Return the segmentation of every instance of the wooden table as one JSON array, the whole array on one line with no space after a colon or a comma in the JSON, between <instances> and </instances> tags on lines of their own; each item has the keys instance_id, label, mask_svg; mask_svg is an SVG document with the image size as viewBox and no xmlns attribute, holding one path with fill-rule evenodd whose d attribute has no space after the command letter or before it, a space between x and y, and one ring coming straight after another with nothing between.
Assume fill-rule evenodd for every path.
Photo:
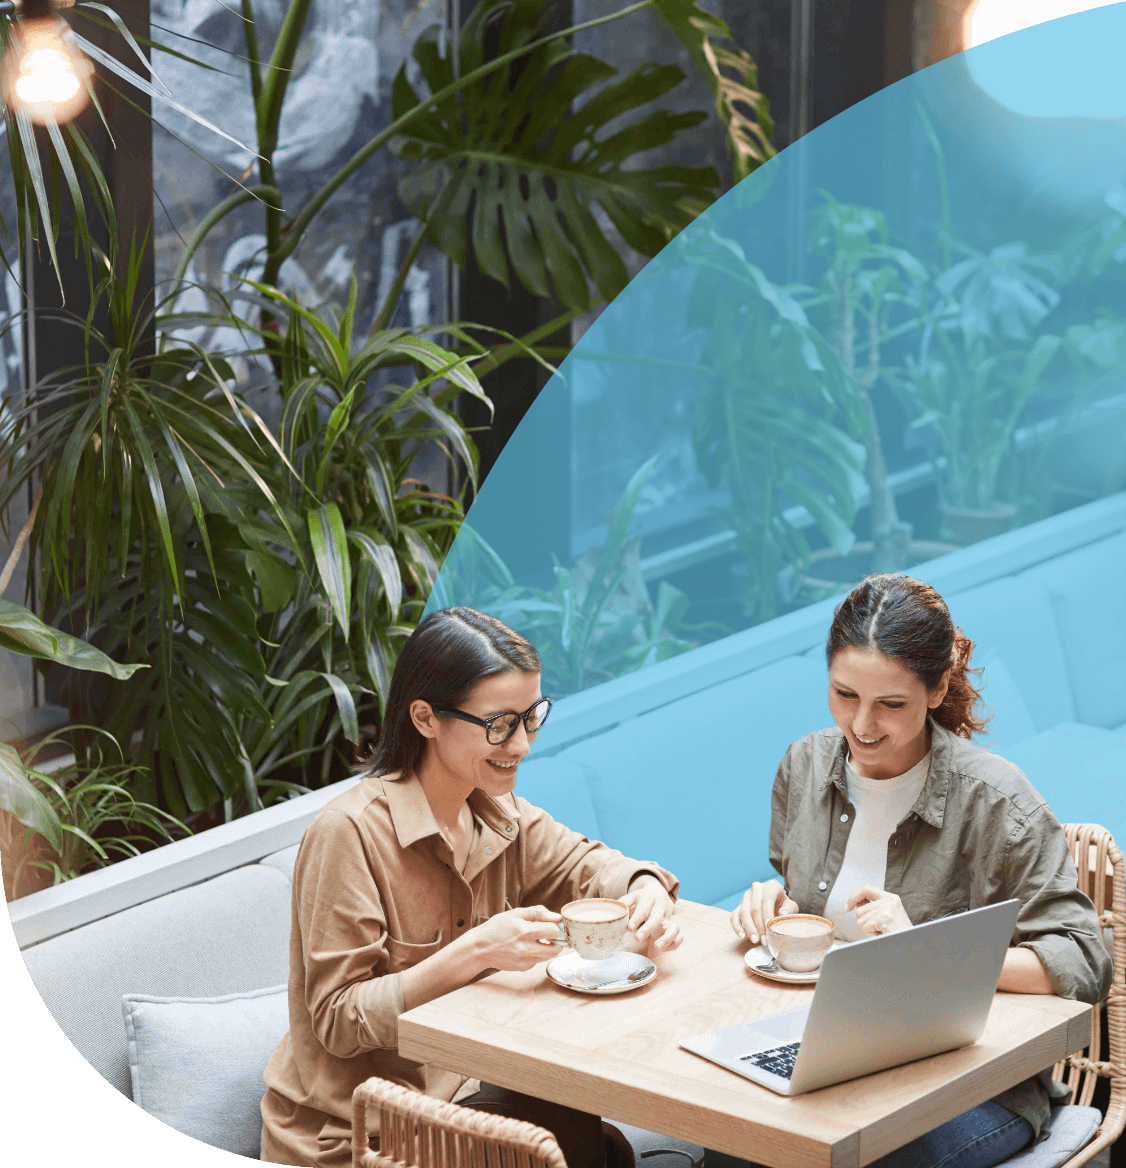
<instances>
[{"instance_id":1,"label":"wooden table","mask_svg":"<svg viewBox=\"0 0 1126 1168\"><path fill-rule=\"evenodd\" d=\"M792 1098L780 1096L678 1047L680 1038L805 1004L813 987L787 987L749 974L742 960L747 944L736 939L722 910L681 900L677 912L685 938L678 951L656 957L660 976L638 992L598 997L565 990L548 980L543 964L525 973L497 973L400 1016L399 1053L496 1084L772 1166L852 1168L869 1162L1085 1046L1090 1034L1090 1005L1051 997L997 993L982 1039L972 1046Z\"/></svg>"}]
</instances>

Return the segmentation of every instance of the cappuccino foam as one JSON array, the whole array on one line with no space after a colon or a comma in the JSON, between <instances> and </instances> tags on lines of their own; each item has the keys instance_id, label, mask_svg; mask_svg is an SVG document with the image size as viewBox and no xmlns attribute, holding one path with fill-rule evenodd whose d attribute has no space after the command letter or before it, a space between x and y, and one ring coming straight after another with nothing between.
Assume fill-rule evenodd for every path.
<instances>
[{"instance_id":1,"label":"cappuccino foam","mask_svg":"<svg viewBox=\"0 0 1126 1168\"><path fill-rule=\"evenodd\" d=\"M621 910L607 907L590 907L572 910L568 914L568 919L575 923L608 923L616 921L624 915Z\"/></svg>"},{"instance_id":2,"label":"cappuccino foam","mask_svg":"<svg viewBox=\"0 0 1126 1168\"><path fill-rule=\"evenodd\" d=\"M832 925L820 921L798 918L793 920L777 921L770 925L771 930L778 934L786 936L802 937L823 936L833 931Z\"/></svg>"}]
</instances>

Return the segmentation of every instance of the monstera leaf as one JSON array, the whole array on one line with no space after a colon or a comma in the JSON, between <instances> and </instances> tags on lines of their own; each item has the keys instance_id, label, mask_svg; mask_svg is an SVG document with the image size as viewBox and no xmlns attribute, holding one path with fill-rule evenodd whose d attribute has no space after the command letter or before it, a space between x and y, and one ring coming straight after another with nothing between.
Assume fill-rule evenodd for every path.
<instances>
[{"instance_id":1,"label":"monstera leaf","mask_svg":"<svg viewBox=\"0 0 1126 1168\"><path fill-rule=\"evenodd\" d=\"M399 153L416 164L400 182L400 194L411 211L425 223L430 240L459 265L467 263L470 231L476 260L486 274L508 286L511 265L523 287L542 297L554 294L570 308L586 309L591 301L588 279L608 301L629 281L625 265L594 213L597 204L632 248L652 256L714 200L720 180L714 168L678 166L628 170L627 164L638 153L661 146L707 118L703 111L675 114L656 109L623 127L617 120L661 98L685 78L678 66L643 65L619 81L612 66L555 40L443 101L414 120L394 144ZM484 41L499 32L498 55L535 40L544 20L541 0L484 0L465 23L458 50L462 77L485 61ZM411 52L430 94L454 81L454 54L441 52L436 27L419 38ZM396 119L421 103L404 64L393 85L393 109Z\"/></svg>"},{"instance_id":2,"label":"monstera leaf","mask_svg":"<svg viewBox=\"0 0 1126 1168\"><path fill-rule=\"evenodd\" d=\"M701 9L696 0L653 0L653 6L684 44L712 90L716 112L725 127L734 180L736 184L777 153L770 140L774 127L767 98L758 90L758 69L750 55L736 44L726 23L719 17Z\"/></svg>"}]
</instances>

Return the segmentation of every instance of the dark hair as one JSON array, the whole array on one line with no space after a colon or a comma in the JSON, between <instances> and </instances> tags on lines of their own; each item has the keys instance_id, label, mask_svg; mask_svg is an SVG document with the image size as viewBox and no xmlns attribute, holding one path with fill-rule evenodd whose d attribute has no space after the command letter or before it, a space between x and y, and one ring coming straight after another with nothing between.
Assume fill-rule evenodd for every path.
<instances>
[{"instance_id":1,"label":"dark hair","mask_svg":"<svg viewBox=\"0 0 1126 1168\"><path fill-rule=\"evenodd\" d=\"M931 693L938 685L947 669L951 670L948 691L941 705L931 713L936 722L951 732L967 738L984 729L988 719L975 717L974 707L982 698L969 679L969 673L980 674L981 669L969 669L974 644L954 623L940 594L930 585L902 574L871 575L854 588L837 608L826 645L826 660L830 667L837 652L847 647L876 651L908 668Z\"/></svg>"},{"instance_id":2,"label":"dark hair","mask_svg":"<svg viewBox=\"0 0 1126 1168\"><path fill-rule=\"evenodd\" d=\"M363 768L377 774L414 770L422 760L426 741L413 724L409 710L412 702L421 699L434 706L457 707L477 682L503 672L539 673L541 666L537 651L530 642L492 616L461 606L434 611L417 626L404 646L395 665L374 763Z\"/></svg>"}]
</instances>

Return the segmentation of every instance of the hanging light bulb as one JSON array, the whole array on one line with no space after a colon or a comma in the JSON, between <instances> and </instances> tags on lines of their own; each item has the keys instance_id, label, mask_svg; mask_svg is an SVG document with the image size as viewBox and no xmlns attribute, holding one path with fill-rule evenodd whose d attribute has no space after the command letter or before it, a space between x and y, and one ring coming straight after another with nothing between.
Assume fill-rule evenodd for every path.
<instances>
[{"instance_id":1,"label":"hanging light bulb","mask_svg":"<svg viewBox=\"0 0 1126 1168\"><path fill-rule=\"evenodd\" d=\"M87 83L93 69L89 60L67 37L68 25L53 12L54 7L70 7L74 1L52 4L51 0L24 0L19 9L20 19L11 25L8 48L0 68L0 83L6 105L39 124L68 122L84 108L89 99Z\"/></svg>"}]
</instances>

